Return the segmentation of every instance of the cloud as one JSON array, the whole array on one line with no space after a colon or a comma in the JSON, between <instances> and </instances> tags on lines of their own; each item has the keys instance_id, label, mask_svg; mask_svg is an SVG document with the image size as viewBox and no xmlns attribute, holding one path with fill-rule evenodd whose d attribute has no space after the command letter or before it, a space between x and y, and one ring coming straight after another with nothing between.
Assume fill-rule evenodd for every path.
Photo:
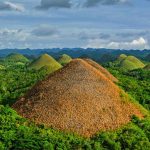
<instances>
[{"instance_id":1,"label":"cloud","mask_svg":"<svg viewBox=\"0 0 150 150\"><path fill-rule=\"evenodd\" d=\"M40 25L40 26L36 28L33 30L32 29L32 33L31 31L32 35L39 37L46 37L51 36L55 36L59 35L59 31L55 28L52 27L48 25Z\"/></svg>"},{"instance_id":2,"label":"cloud","mask_svg":"<svg viewBox=\"0 0 150 150\"><path fill-rule=\"evenodd\" d=\"M24 11L24 7L23 6L19 4L13 3L7 1L5 2L0 2L0 11L17 11L21 12Z\"/></svg>"},{"instance_id":3,"label":"cloud","mask_svg":"<svg viewBox=\"0 0 150 150\"><path fill-rule=\"evenodd\" d=\"M0 29L0 41L8 41L6 42L11 41L16 41L14 40L21 41L25 41L29 34L29 33L26 32L21 29L9 29L5 28L7 29Z\"/></svg>"},{"instance_id":4,"label":"cloud","mask_svg":"<svg viewBox=\"0 0 150 150\"><path fill-rule=\"evenodd\" d=\"M35 8L46 10L50 8L69 8L76 7L74 8L83 7L92 7L96 6L100 4L104 5L108 5L123 4L128 3L128 0L81 0L83 1L79 0L41 0L41 1L40 5Z\"/></svg>"},{"instance_id":5,"label":"cloud","mask_svg":"<svg viewBox=\"0 0 150 150\"><path fill-rule=\"evenodd\" d=\"M127 38L134 37L137 36L135 37L139 36L143 36L141 37L148 35L149 33L149 31L137 31L139 32L135 31L137 32L128 32L120 33L116 33L116 36L118 36L122 38Z\"/></svg>"},{"instance_id":6,"label":"cloud","mask_svg":"<svg viewBox=\"0 0 150 150\"><path fill-rule=\"evenodd\" d=\"M4 28L6 29L0 29L0 43L3 43L1 44L0 44L0 48L13 48L17 47L19 48L23 48L26 41L29 38L30 34L30 33L24 30L20 29L10 29Z\"/></svg>"},{"instance_id":7,"label":"cloud","mask_svg":"<svg viewBox=\"0 0 150 150\"><path fill-rule=\"evenodd\" d=\"M87 32L89 33L85 32L81 32L76 36L80 37L78 38L82 40L97 39L100 39L98 38L103 39L109 39L111 36L109 34L105 33L94 33L90 32L92 33Z\"/></svg>"},{"instance_id":8,"label":"cloud","mask_svg":"<svg viewBox=\"0 0 150 150\"><path fill-rule=\"evenodd\" d=\"M99 4L108 5L122 4L128 3L128 0L87 0L85 4L86 7L91 7L95 6Z\"/></svg>"},{"instance_id":9,"label":"cloud","mask_svg":"<svg viewBox=\"0 0 150 150\"><path fill-rule=\"evenodd\" d=\"M100 39L109 39L111 37L110 34L102 33L100 33L99 36Z\"/></svg>"},{"instance_id":10,"label":"cloud","mask_svg":"<svg viewBox=\"0 0 150 150\"><path fill-rule=\"evenodd\" d=\"M132 40L131 42L113 42L115 41L107 42L100 39L90 40L89 40L87 45L86 47L100 48L104 48L117 49L127 49L125 50L134 49L138 49L140 50L145 49L149 49L150 47L147 40L142 37L140 37L140 38Z\"/></svg>"},{"instance_id":11,"label":"cloud","mask_svg":"<svg viewBox=\"0 0 150 150\"><path fill-rule=\"evenodd\" d=\"M71 6L70 0L41 0L41 4L38 6L36 7L39 9L48 10L46 9L53 8L70 8Z\"/></svg>"}]
</instances>

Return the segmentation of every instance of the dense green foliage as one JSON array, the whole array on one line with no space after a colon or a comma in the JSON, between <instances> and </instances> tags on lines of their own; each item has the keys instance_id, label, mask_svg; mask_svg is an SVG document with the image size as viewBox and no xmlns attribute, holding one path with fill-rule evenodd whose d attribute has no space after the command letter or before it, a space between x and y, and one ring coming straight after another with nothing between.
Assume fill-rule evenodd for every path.
<instances>
[{"instance_id":1,"label":"dense green foliage","mask_svg":"<svg viewBox=\"0 0 150 150\"><path fill-rule=\"evenodd\" d=\"M22 65L14 62L2 61L0 64L6 68L1 70L0 71L0 103L3 105L0 105L0 150L64 150L126 150L150 150L150 119L148 118L141 120L134 115L131 123L115 131L101 132L94 136L90 138L84 138L74 134L61 132L51 128L45 127L42 125L37 125L19 116L13 109L8 106L12 104L30 88L38 81L44 78L47 74L46 69L34 70L30 70L27 68L27 64ZM119 79L119 86L121 87L148 110L150 109L150 71L142 69L135 70L131 71L125 71L116 67L111 62L108 67L111 72Z\"/></svg>"},{"instance_id":2,"label":"dense green foliage","mask_svg":"<svg viewBox=\"0 0 150 150\"><path fill-rule=\"evenodd\" d=\"M10 67L9 65L8 65L5 70L0 70L0 104L4 104L4 105L8 104L10 105L12 104L21 96L31 87L38 81L44 78L46 74L46 71L44 70L37 71L35 70L28 70L26 66L21 66L16 63L14 64L11 63Z\"/></svg>"},{"instance_id":3,"label":"dense green foliage","mask_svg":"<svg viewBox=\"0 0 150 150\"><path fill-rule=\"evenodd\" d=\"M0 70L4 70L6 68L2 65L0 65Z\"/></svg>"}]
</instances>

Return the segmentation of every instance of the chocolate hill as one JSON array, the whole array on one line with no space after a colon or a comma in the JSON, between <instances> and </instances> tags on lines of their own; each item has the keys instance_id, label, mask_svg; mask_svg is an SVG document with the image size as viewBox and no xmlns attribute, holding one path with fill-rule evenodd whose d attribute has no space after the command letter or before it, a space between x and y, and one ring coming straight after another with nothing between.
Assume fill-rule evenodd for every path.
<instances>
[{"instance_id":1,"label":"chocolate hill","mask_svg":"<svg viewBox=\"0 0 150 150\"><path fill-rule=\"evenodd\" d=\"M33 69L38 70L42 68L45 68L49 74L52 73L57 70L61 68L62 67L54 58L47 54L44 54L42 55L31 63L29 66L30 69Z\"/></svg>"},{"instance_id":2,"label":"chocolate hill","mask_svg":"<svg viewBox=\"0 0 150 150\"><path fill-rule=\"evenodd\" d=\"M5 59L7 61L17 62L21 62L26 63L30 61L24 56L25 55L14 53L12 53L8 55Z\"/></svg>"},{"instance_id":3,"label":"chocolate hill","mask_svg":"<svg viewBox=\"0 0 150 150\"><path fill-rule=\"evenodd\" d=\"M118 58L117 60L118 64L118 65L121 69L128 70L132 70L142 68L146 67L145 66L145 64L140 60L134 56L126 56L125 54L121 54Z\"/></svg>"},{"instance_id":4,"label":"chocolate hill","mask_svg":"<svg viewBox=\"0 0 150 150\"><path fill-rule=\"evenodd\" d=\"M129 122L131 117L133 114L139 117L143 116L138 108L133 104L129 102L125 96L121 96L121 90L109 79L105 75L85 61L81 59L76 59L71 61L68 65L52 74L42 81L37 83L26 95L13 105L13 107L18 113L24 117L36 122L36 123L41 124L65 131L73 132L86 137L89 137L98 132L108 130L115 129Z\"/></svg>"}]
</instances>

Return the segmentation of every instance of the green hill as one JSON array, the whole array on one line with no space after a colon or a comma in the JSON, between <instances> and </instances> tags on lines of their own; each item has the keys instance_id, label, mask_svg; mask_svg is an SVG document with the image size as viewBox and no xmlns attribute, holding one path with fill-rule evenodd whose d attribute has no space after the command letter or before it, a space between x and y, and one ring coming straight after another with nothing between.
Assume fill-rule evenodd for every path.
<instances>
[{"instance_id":1,"label":"green hill","mask_svg":"<svg viewBox=\"0 0 150 150\"><path fill-rule=\"evenodd\" d=\"M64 54L59 58L58 62L62 65L65 65L69 63L72 59L69 55Z\"/></svg>"},{"instance_id":2,"label":"green hill","mask_svg":"<svg viewBox=\"0 0 150 150\"><path fill-rule=\"evenodd\" d=\"M134 56L127 56L123 54L121 54L118 58L117 63L118 61L118 66L123 69L126 70L132 70L140 68L143 68L145 66L143 62L142 62L137 58Z\"/></svg>"},{"instance_id":3,"label":"green hill","mask_svg":"<svg viewBox=\"0 0 150 150\"><path fill-rule=\"evenodd\" d=\"M43 68L47 70L47 73L51 73L61 68L62 66L52 57L47 54L44 54L42 55L30 64L29 67L31 69L39 70L39 69Z\"/></svg>"},{"instance_id":4,"label":"green hill","mask_svg":"<svg viewBox=\"0 0 150 150\"><path fill-rule=\"evenodd\" d=\"M9 55L5 58L6 61L19 62L24 62L25 63L30 61L24 56L21 54L13 53Z\"/></svg>"},{"instance_id":5,"label":"green hill","mask_svg":"<svg viewBox=\"0 0 150 150\"><path fill-rule=\"evenodd\" d=\"M124 54L121 54L120 56L119 54L118 61L122 61L123 60L128 56Z\"/></svg>"}]
</instances>

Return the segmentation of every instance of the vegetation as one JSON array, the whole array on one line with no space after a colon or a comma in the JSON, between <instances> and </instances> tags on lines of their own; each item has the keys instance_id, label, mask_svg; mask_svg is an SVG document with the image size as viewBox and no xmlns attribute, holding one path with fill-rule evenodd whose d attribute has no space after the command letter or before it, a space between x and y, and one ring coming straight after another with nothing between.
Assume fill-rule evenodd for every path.
<instances>
[{"instance_id":1,"label":"vegetation","mask_svg":"<svg viewBox=\"0 0 150 150\"><path fill-rule=\"evenodd\" d=\"M69 63L72 59L69 55L64 54L59 58L58 62L62 65L64 66L65 65Z\"/></svg>"},{"instance_id":2,"label":"vegetation","mask_svg":"<svg viewBox=\"0 0 150 150\"><path fill-rule=\"evenodd\" d=\"M6 68L2 65L0 65L0 70L4 70Z\"/></svg>"},{"instance_id":3,"label":"vegetation","mask_svg":"<svg viewBox=\"0 0 150 150\"><path fill-rule=\"evenodd\" d=\"M42 55L37 59L32 62L29 66L30 69L38 70L42 68L46 69L47 71L47 73L51 73L61 68L62 66L53 58L47 54L44 54Z\"/></svg>"},{"instance_id":4,"label":"vegetation","mask_svg":"<svg viewBox=\"0 0 150 150\"><path fill-rule=\"evenodd\" d=\"M46 70L43 69L39 71L33 70L28 70L26 66L24 65L25 66L14 64L10 65L10 63L5 70L0 70L0 104L4 104L4 105L8 104L10 105L12 104L21 96L31 87L38 81L44 78L46 74ZM6 62L5 66L7 64Z\"/></svg>"}]
</instances>

